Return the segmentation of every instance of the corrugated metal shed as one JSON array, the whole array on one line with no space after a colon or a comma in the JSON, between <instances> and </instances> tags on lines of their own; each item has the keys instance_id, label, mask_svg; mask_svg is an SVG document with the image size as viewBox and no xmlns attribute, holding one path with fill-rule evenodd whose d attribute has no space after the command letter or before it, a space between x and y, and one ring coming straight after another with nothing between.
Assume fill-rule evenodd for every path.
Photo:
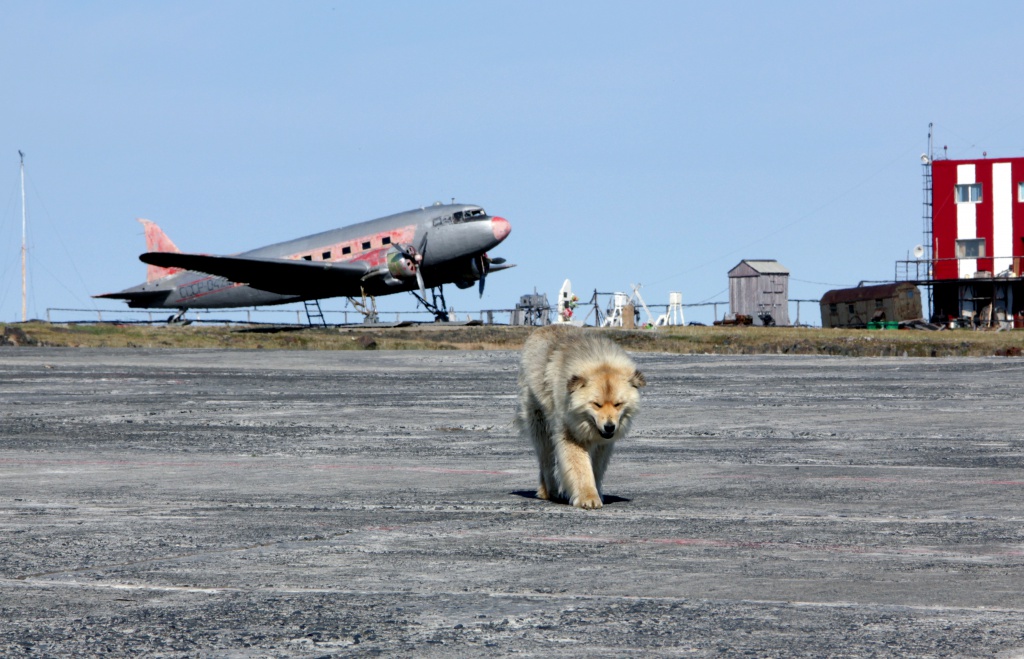
<instances>
[{"instance_id":1,"label":"corrugated metal shed","mask_svg":"<svg viewBox=\"0 0 1024 659\"><path fill-rule=\"evenodd\" d=\"M905 282L827 291L820 301L823 327L863 327L872 321L897 321L918 319L922 317L922 307L919 289L913 284Z\"/></svg>"},{"instance_id":2,"label":"corrugated metal shed","mask_svg":"<svg viewBox=\"0 0 1024 659\"><path fill-rule=\"evenodd\" d=\"M745 259L728 272L731 314L741 314L751 316L755 325L763 325L768 317L777 325L790 325L788 310L788 284L789 270L773 259Z\"/></svg>"}]
</instances>

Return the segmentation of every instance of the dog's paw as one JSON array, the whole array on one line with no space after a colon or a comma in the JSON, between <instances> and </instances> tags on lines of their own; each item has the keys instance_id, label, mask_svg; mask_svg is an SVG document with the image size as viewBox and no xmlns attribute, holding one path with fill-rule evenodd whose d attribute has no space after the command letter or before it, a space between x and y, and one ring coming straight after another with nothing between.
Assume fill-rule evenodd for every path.
<instances>
[{"instance_id":1,"label":"dog's paw","mask_svg":"<svg viewBox=\"0 0 1024 659\"><path fill-rule=\"evenodd\" d=\"M537 498L545 500L549 500L550 498L547 490L544 484L542 482L537 489L536 494Z\"/></svg>"},{"instance_id":2,"label":"dog's paw","mask_svg":"<svg viewBox=\"0 0 1024 659\"><path fill-rule=\"evenodd\" d=\"M603 504L601 496L596 492L590 492L588 493L583 493L573 498L571 502L573 506L583 509L594 509L601 508Z\"/></svg>"}]
</instances>

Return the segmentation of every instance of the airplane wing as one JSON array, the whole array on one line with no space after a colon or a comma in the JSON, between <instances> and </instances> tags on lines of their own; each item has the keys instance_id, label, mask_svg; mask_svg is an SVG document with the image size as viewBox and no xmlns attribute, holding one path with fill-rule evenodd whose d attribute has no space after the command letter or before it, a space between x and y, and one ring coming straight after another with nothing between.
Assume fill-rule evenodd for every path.
<instances>
[{"instance_id":1,"label":"airplane wing","mask_svg":"<svg viewBox=\"0 0 1024 659\"><path fill-rule=\"evenodd\" d=\"M313 291L328 291L358 281L370 271L369 265L361 262L334 262L231 256L216 256L182 253L160 252L147 252L138 257L145 263L158 266L176 268L222 277L230 281L249 285L255 288L285 295L306 295Z\"/></svg>"}]
</instances>

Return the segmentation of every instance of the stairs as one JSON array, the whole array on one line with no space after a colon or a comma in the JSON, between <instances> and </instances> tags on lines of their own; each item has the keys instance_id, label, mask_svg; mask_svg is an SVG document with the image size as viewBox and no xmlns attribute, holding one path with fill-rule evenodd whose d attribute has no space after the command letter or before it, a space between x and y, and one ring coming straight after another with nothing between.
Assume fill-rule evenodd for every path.
<instances>
[{"instance_id":1,"label":"stairs","mask_svg":"<svg viewBox=\"0 0 1024 659\"><path fill-rule=\"evenodd\" d=\"M327 326L326 322L319 304L319 300L305 300L304 302L308 323L310 327L315 325L319 325L323 327Z\"/></svg>"}]
</instances>

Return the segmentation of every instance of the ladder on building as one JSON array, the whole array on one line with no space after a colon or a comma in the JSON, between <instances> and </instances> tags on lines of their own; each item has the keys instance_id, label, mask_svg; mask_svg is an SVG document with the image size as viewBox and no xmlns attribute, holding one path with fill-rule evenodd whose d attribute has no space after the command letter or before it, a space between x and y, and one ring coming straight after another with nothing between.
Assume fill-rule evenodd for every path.
<instances>
[{"instance_id":1,"label":"ladder on building","mask_svg":"<svg viewBox=\"0 0 1024 659\"><path fill-rule=\"evenodd\" d=\"M304 302L307 318L308 325L311 327L315 324L325 327L327 326L326 322L319 304L319 300L316 299L312 300L305 300Z\"/></svg>"}]
</instances>

